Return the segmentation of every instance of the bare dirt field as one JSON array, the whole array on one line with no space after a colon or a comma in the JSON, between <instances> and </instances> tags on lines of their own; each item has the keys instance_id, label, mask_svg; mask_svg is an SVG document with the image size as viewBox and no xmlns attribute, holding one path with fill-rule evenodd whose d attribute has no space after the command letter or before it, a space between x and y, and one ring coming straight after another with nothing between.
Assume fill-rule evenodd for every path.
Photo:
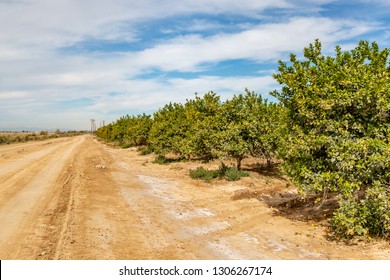
<instances>
[{"instance_id":1,"label":"bare dirt field","mask_svg":"<svg viewBox=\"0 0 390 280\"><path fill-rule=\"evenodd\" d=\"M327 235L328 214L333 204L311 205L298 199L294 188L286 188L286 179L278 175L251 171L251 176L236 182L221 180L207 183L189 178L188 171L200 166L201 162L180 162L162 165L152 163L154 156L140 156L135 149L119 149L102 144L90 135L12 145L0 146L0 259L390 259L390 244L382 240L347 244L329 239ZM218 167L218 162L207 164L208 168Z\"/></svg>"}]
</instances>

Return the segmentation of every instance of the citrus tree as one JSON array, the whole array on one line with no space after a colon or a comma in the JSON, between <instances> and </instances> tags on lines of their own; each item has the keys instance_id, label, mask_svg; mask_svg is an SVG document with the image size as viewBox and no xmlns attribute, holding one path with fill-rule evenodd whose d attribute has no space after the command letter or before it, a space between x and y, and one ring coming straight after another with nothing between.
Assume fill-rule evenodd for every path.
<instances>
[{"instance_id":1,"label":"citrus tree","mask_svg":"<svg viewBox=\"0 0 390 280\"><path fill-rule=\"evenodd\" d=\"M153 123L149 132L148 139L148 144L153 147L156 153L163 155L170 153L178 154L181 156L185 155L186 151L185 139L190 126L190 123L187 118L183 104L177 103L169 103L154 113L153 118Z\"/></svg>"},{"instance_id":2,"label":"citrus tree","mask_svg":"<svg viewBox=\"0 0 390 280\"><path fill-rule=\"evenodd\" d=\"M127 128L126 138L128 143L132 146L135 146L146 145L149 134L153 121L150 115L142 114L137 116L133 116L129 118L129 122Z\"/></svg>"},{"instance_id":3,"label":"citrus tree","mask_svg":"<svg viewBox=\"0 0 390 280\"><path fill-rule=\"evenodd\" d=\"M190 156L206 159L210 159L216 156L212 154L213 138L216 128L216 119L217 113L220 109L221 105L220 97L214 92L210 91L201 97L196 94L195 98L191 100L187 100L185 104L185 112L187 120L190 126L186 134L186 139L185 143L186 153Z\"/></svg>"},{"instance_id":4,"label":"citrus tree","mask_svg":"<svg viewBox=\"0 0 390 280\"><path fill-rule=\"evenodd\" d=\"M276 151L281 144L283 132L285 125L285 116L286 118L285 109L281 103L271 103L266 99L259 95L246 89L246 93L244 97L244 112L245 120L244 124L248 135L247 139L249 151L251 156L265 159L268 167L272 165L273 161L276 157Z\"/></svg>"},{"instance_id":5,"label":"citrus tree","mask_svg":"<svg viewBox=\"0 0 390 280\"><path fill-rule=\"evenodd\" d=\"M233 96L233 98L224 102L218 112L215 119L214 126L212 151L219 157L228 157L236 159L236 168L241 169L241 162L246 156L250 155L266 159L268 164L270 165L277 149L279 136L280 126L283 114L283 106L270 103L260 95L246 89L246 93Z\"/></svg>"},{"instance_id":6,"label":"citrus tree","mask_svg":"<svg viewBox=\"0 0 390 280\"><path fill-rule=\"evenodd\" d=\"M147 138L152 124L152 120L150 115L143 114L136 116L131 116L127 115L120 118L116 121L107 125L101 127L96 131L96 135L101 138L107 141L113 142L117 142L120 146L126 148L131 146L146 145Z\"/></svg>"},{"instance_id":7,"label":"citrus tree","mask_svg":"<svg viewBox=\"0 0 390 280\"><path fill-rule=\"evenodd\" d=\"M248 136L248 132L246 128L244 96L240 94L229 100L226 100L218 111L216 118L215 130L212 135L213 141L212 151L217 157L222 158L228 157L236 159L236 165L237 169L241 169L241 162L248 153L249 149Z\"/></svg>"},{"instance_id":8,"label":"citrus tree","mask_svg":"<svg viewBox=\"0 0 390 280\"><path fill-rule=\"evenodd\" d=\"M336 192L340 194L340 209L335 212L332 223L336 233L347 236L372 234L386 236L390 235L390 88L389 48L380 50L377 44L362 41L351 51L342 51L340 47L336 47L334 56L323 55L320 41L316 39L315 43L304 49L304 59L298 60L296 55L291 54L289 63L279 62L278 73L273 76L282 86L281 91L272 92L288 110L287 125L288 129L287 144L279 152L284 161L284 169L304 192Z\"/></svg>"}]
</instances>

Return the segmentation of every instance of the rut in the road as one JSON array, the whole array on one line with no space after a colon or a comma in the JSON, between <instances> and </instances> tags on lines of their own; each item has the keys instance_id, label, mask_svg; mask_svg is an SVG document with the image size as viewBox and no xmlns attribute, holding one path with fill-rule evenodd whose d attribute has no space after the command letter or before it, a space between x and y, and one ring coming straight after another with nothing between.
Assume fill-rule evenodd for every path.
<instances>
[{"instance_id":1,"label":"rut in the road","mask_svg":"<svg viewBox=\"0 0 390 280\"><path fill-rule=\"evenodd\" d=\"M21 154L11 162L1 162L0 175L1 186L0 191L1 196L0 203L0 224L5 225L0 232L0 242L1 252L0 258L4 259L13 258L35 258L38 250L42 254L40 242L44 242L45 237L41 232L49 230L54 231L56 226L47 224L43 222L48 216L49 211L59 199L61 197L64 184L68 176L64 171L85 139L80 137L52 143L46 147L39 145L37 151L25 154Z\"/></svg>"}]
</instances>

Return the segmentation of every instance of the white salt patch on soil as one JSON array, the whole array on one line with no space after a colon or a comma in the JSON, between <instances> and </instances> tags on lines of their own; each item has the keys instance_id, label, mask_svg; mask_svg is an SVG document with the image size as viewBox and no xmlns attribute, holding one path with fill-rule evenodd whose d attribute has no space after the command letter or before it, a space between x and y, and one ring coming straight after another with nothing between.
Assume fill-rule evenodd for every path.
<instances>
[{"instance_id":1,"label":"white salt patch on soil","mask_svg":"<svg viewBox=\"0 0 390 280\"><path fill-rule=\"evenodd\" d=\"M251 243L258 244L260 243L258 239L252 236L245 232L242 232L237 235L246 241L246 242Z\"/></svg>"},{"instance_id":2,"label":"white salt patch on soil","mask_svg":"<svg viewBox=\"0 0 390 280\"><path fill-rule=\"evenodd\" d=\"M206 246L208 247L214 252L218 254L224 259L237 259L235 260L245 259L245 256L244 256L227 245L221 242L219 243L215 242L211 242Z\"/></svg>"},{"instance_id":3,"label":"white salt patch on soil","mask_svg":"<svg viewBox=\"0 0 390 280\"><path fill-rule=\"evenodd\" d=\"M272 239L268 239L268 245L270 245L274 248L273 251L275 253L286 251L291 251L289 252L293 251L288 247Z\"/></svg>"},{"instance_id":4,"label":"white salt patch on soil","mask_svg":"<svg viewBox=\"0 0 390 280\"><path fill-rule=\"evenodd\" d=\"M212 211L206 208L198 208L191 211L169 211L168 213L175 218L179 220L188 220L196 218L209 217L211 217L215 215Z\"/></svg>"},{"instance_id":5,"label":"white salt patch on soil","mask_svg":"<svg viewBox=\"0 0 390 280\"><path fill-rule=\"evenodd\" d=\"M159 199L165 202L172 202L176 200L178 200L177 199L170 196L168 192L170 190L177 185L175 182L170 181L150 176L141 175L137 175L138 179L144 183L147 184L149 193Z\"/></svg>"},{"instance_id":6,"label":"white salt patch on soil","mask_svg":"<svg viewBox=\"0 0 390 280\"><path fill-rule=\"evenodd\" d=\"M194 228L188 230L196 235L203 235L213 232L226 229L230 227L230 224L227 222L220 222L216 223L211 224L213 225L207 226L196 227Z\"/></svg>"}]
</instances>

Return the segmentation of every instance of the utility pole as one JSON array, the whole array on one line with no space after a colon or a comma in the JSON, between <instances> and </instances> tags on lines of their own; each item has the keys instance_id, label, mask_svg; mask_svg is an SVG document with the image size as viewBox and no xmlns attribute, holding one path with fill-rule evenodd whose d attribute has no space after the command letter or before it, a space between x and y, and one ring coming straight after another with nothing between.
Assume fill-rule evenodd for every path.
<instances>
[{"instance_id":1,"label":"utility pole","mask_svg":"<svg viewBox=\"0 0 390 280\"><path fill-rule=\"evenodd\" d=\"M90 119L91 125L91 133L93 134L96 130L96 123L95 119Z\"/></svg>"}]
</instances>

